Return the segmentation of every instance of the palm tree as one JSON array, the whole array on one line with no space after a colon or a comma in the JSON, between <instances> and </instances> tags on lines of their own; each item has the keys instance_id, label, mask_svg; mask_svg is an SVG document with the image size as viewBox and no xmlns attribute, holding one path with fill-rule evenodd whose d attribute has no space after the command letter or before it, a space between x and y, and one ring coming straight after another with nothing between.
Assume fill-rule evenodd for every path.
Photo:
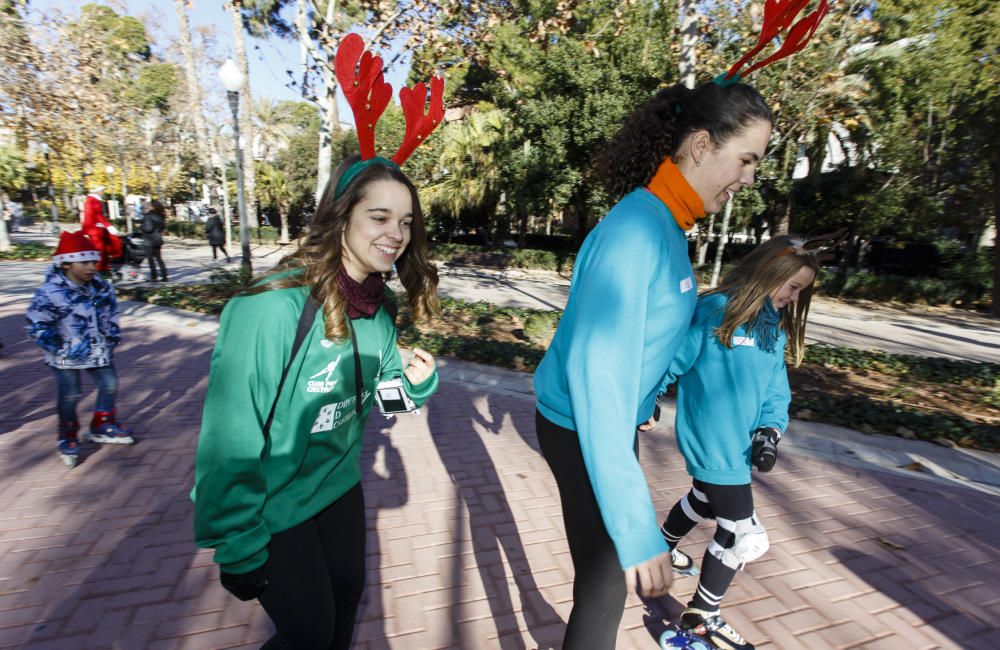
<instances>
[{"instance_id":1,"label":"palm tree","mask_svg":"<svg viewBox=\"0 0 1000 650\"><path fill-rule=\"evenodd\" d=\"M268 162L272 161L275 153L286 146L289 139L295 134L296 130L293 124L289 122L290 117L287 110L287 106L268 98L262 98L253 105L253 115L257 132L255 138L255 150L259 152L259 158Z\"/></svg>"},{"instance_id":2,"label":"palm tree","mask_svg":"<svg viewBox=\"0 0 1000 650\"><path fill-rule=\"evenodd\" d=\"M449 124L442 130L445 141L438 163L443 175L425 190L424 197L428 204L443 207L456 220L464 209L483 207L489 201L496 203L499 174L496 162L496 146L500 143L506 122L504 112L494 109L485 112L473 113L460 122Z\"/></svg>"},{"instance_id":3,"label":"palm tree","mask_svg":"<svg viewBox=\"0 0 1000 650\"><path fill-rule=\"evenodd\" d=\"M282 171L265 162L260 162L257 169L260 175L258 190L263 204L274 206L278 211L280 222L280 236L279 243L284 244L289 243L289 235L288 216L291 208L292 194L287 177Z\"/></svg>"}]
</instances>

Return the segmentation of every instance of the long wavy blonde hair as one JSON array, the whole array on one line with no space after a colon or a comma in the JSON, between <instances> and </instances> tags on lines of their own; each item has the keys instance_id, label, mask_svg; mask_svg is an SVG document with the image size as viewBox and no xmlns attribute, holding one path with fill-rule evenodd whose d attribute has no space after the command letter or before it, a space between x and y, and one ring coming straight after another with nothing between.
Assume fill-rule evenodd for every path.
<instances>
[{"instance_id":1,"label":"long wavy blonde hair","mask_svg":"<svg viewBox=\"0 0 1000 650\"><path fill-rule=\"evenodd\" d=\"M338 286L337 277L343 268L344 238L355 205L362 200L369 185L379 180L392 180L403 184L410 192L413 207L410 242L396 263L398 276L407 293L409 305L414 322L425 321L441 312L437 294L438 276L436 266L428 260L425 222L416 188L399 169L383 165L372 165L360 171L339 197L335 196L335 189L343 173L361 157L355 155L344 160L330 177L308 230L300 240L298 250L256 281L251 294L270 289L309 286L313 297L322 305L326 326L326 337L332 340L343 339L349 335L346 313L347 301ZM289 273L300 268L302 273Z\"/></svg>"},{"instance_id":2,"label":"long wavy blonde hair","mask_svg":"<svg viewBox=\"0 0 1000 650\"><path fill-rule=\"evenodd\" d=\"M803 268L809 268L818 273L818 263L814 255L797 244L791 236L783 235L775 237L756 247L733 269L727 274L720 285L706 294L718 293L727 295L728 301L722 323L714 333L722 345L732 348L732 339L736 329L741 326L750 327L761 312L765 299ZM786 332L789 350L796 366L800 365L805 352L805 332L808 313L815 282L801 289L797 302L783 308L780 327Z\"/></svg>"}]
</instances>

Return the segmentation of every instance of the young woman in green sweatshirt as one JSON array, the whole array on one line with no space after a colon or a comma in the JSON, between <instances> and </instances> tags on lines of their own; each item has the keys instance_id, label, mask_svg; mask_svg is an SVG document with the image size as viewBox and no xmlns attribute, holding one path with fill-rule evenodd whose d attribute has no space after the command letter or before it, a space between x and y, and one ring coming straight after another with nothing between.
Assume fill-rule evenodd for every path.
<instances>
[{"instance_id":1,"label":"young woman in green sweatshirt","mask_svg":"<svg viewBox=\"0 0 1000 650\"><path fill-rule=\"evenodd\" d=\"M393 298L384 281L395 268L407 293L410 310L417 322L438 311L436 267L427 259L425 225L416 189L395 163L378 157L364 161L355 156L344 161L330 179L301 248L256 284L251 292L231 300L223 312L211 369L196 460L195 533L199 546L214 548L223 586L242 600L258 598L278 630L264 648L349 648L364 584L366 526L359 459L364 427L378 382L401 377L404 390L418 407L436 390L438 382L433 356L418 349L404 369L396 343ZM291 354L301 313L310 298L319 307L297 352Z\"/></svg>"}]
</instances>

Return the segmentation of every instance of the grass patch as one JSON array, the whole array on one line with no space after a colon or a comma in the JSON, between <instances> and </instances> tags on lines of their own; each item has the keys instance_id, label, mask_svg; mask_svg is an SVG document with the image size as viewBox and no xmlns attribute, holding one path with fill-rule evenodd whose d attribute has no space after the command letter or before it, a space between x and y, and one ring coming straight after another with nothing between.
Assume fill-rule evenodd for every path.
<instances>
[{"instance_id":1,"label":"grass patch","mask_svg":"<svg viewBox=\"0 0 1000 650\"><path fill-rule=\"evenodd\" d=\"M867 432L930 440L942 437L962 446L1000 452L1000 365L816 345L808 347L802 367L789 369L793 417L839 425ZM429 324L414 325L406 305L401 303L398 320L400 344L407 347L420 347L434 354L528 372L534 371L544 355L562 313L555 311L498 307L482 302L472 303L442 297L442 317ZM205 313L220 313L226 301L246 286L238 271L219 270L210 284L120 289L120 296Z\"/></svg>"},{"instance_id":2,"label":"grass patch","mask_svg":"<svg viewBox=\"0 0 1000 650\"><path fill-rule=\"evenodd\" d=\"M13 243L9 251L0 252L0 260L19 261L51 261L51 257L54 253L54 247L34 242L26 242L24 243Z\"/></svg>"}]
</instances>

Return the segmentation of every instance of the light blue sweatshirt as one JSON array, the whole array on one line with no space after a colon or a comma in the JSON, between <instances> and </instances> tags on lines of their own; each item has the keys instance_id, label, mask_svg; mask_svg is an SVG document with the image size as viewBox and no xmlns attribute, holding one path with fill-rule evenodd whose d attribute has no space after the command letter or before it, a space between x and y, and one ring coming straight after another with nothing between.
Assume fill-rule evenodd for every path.
<instances>
[{"instance_id":1,"label":"light blue sweatshirt","mask_svg":"<svg viewBox=\"0 0 1000 650\"><path fill-rule=\"evenodd\" d=\"M622 568L632 567L668 550L659 529L647 483L633 449L637 426L651 418L664 369L670 363L691 320L696 301L696 283L688 257L685 234L662 201L645 189L636 189L621 200L588 236L576 260L568 303L553 340L533 379L539 413L555 424L577 432L586 468L607 530L614 543Z\"/></svg>"},{"instance_id":2,"label":"light blue sweatshirt","mask_svg":"<svg viewBox=\"0 0 1000 650\"><path fill-rule=\"evenodd\" d=\"M679 377L675 427L678 445L691 476L707 483L722 485L743 485L751 482L750 445L752 432L762 425L783 431L787 428L790 396L784 353L786 334L780 330L775 350L769 353L757 346L755 341L741 325L734 333L732 348L728 349L720 343L714 331L721 325L728 298L721 294L710 294L699 298L693 322L664 379L663 388Z\"/></svg>"}]
</instances>

